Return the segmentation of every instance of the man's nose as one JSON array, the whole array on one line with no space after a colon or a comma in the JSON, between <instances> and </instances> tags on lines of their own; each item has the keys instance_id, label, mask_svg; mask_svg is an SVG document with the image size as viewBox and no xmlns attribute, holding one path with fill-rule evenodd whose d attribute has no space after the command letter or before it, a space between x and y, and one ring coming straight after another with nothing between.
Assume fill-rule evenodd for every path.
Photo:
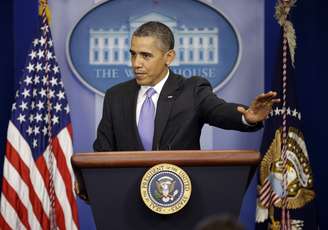
<instances>
[{"instance_id":1,"label":"man's nose","mask_svg":"<svg viewBox=\"0 0 328 230\"><path fill-rule=\"evenodd\" d=\"M133 58L132 59L132 65L134 68L138 68L142 66L142 61L139 55L137 55Z\"/></svg>"}]
</instances>

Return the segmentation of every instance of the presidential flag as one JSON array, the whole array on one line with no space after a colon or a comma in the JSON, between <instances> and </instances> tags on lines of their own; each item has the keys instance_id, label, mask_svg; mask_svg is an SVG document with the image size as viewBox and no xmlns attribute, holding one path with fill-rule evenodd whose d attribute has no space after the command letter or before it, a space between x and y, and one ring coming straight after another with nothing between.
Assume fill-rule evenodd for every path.
<instances>
[{"instance_id":1,"label":"presidential flag","mask_svg":"<svg viewBox=\"0 0 328 230\"><path fill-rule=\"evenodd\" d=\"M261 149L263 157L259 169L259 177L256 219L257 224L256 229L288 230L318 229L314 206L315 193L313 183L313 175L310 164L309 153L306 146L306 141L302 131L302 113L298 104L296 83L297 77L294 73L294 68L298 68L295 61L296 39L295 32L292 24L289 20L289 13L296 1L292 0L278 0L276 8L276 18L282 29L282 42L278 57L279 59L274 79L272 79L272 90L276 91L281 99L281 103L275 104L266 122Z\"/></svg>"},{"instance_id":2,"label":"presidential flag","mask_svg":"<svg viewBox=\"0 0 328 230\"><path fill-rule=\"evenodd\" d=\"M12 108L12 114L8 125L6 149L3 172L0 214L0 229L79 229L76 199L74 191L74 175L69 161L73 153L72 142L72 129L67 98L64 89L59 67L55 57L53 42L46 14L46 2L41 3L42 13L39 17L39 29L27 55L26 66L21 77Z\"/></svg>"}]
</instances>

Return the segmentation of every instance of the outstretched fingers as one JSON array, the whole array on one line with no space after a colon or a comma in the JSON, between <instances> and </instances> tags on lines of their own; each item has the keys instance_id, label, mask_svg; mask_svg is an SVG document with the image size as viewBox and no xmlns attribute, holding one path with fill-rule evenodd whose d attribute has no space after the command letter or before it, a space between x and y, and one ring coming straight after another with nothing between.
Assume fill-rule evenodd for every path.
<instances>
[{"instance_id":1,"label":"outstretched fingers","mask_svg":"<svg viewBox=\"0 0 328 230\"><path fill-rule=\"evenodd\" d=\"M240 113L245 114L246 113L246 109L244 107L240 106L238 106L237 109Z\"/></svg>"}]
</instances>

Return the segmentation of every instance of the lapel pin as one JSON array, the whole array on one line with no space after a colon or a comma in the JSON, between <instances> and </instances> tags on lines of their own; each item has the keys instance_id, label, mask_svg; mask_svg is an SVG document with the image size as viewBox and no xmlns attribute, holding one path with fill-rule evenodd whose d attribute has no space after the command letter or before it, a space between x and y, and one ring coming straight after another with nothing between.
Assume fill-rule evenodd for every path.
<instances>
[{"instance_id":1,"label":"lapel pin","mask_svg":"<svg viewBox=\"0 0 328 230\"><path fill-rule=\"evenodd\" d=\"M174 96L170 95L169 94L168 99L172 99L173 97Z\"/></svg>"}]
</instances>

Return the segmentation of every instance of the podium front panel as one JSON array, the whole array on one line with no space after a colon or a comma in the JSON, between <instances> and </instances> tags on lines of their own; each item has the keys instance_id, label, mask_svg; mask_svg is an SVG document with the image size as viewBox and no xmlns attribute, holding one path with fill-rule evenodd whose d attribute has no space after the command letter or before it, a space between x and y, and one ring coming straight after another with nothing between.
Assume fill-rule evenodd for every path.
<instances>
[{"instance_id":1,"label":"podium front panel","mask_svg":"<svg viewBox=\"0 0 328 230\"><path fill-rule=\"evenodd\" d=\"M108 230L112 229L117 230L154 230L174 229L178 230L192 230L199 221L209 216L216 214L228 214L238 217L244 193L246 189L250 168L249 166L224 166L216 167L212 166L200 167L182 167L190 177L192 185L192 191L190 199L187 205L177 213L168 215L162 215L152 212L143 202L140 193L140 183L143 176L149 168L84 168L82 172L86 185L96 224L98 230L104 229Z\"/></svg>"}]
</instances>

